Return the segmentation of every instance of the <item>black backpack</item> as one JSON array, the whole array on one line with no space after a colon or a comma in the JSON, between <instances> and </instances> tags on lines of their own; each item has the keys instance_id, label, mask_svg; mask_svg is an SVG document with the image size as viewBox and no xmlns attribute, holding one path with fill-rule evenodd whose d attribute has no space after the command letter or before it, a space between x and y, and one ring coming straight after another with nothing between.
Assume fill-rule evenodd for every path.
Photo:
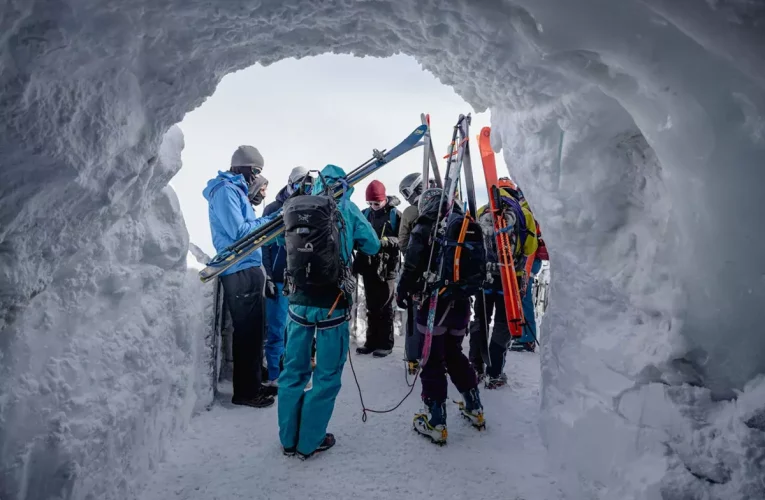
<instances>
[{"instance_id":1,"label":"black backpack","mask_svg":"<svg viewBox=\"0 0 765 500\"><path fill-rule=\"evenodd\" d=\"M312 184L308 173L301 183L301 187L283 203L283 216L285 231L286 262L285 279L291 293L296 288L311 295L336 294L347 274L346 265L342 260L340 229L344 222L330 188L319 172L324 188L324 193L316 195L308 195L305 188Z\"/></svg>"},{"instance_id":2,"label":"black backpack","mask_svg":"<svg viewBox=\"0 0 765 500\"><path fill-rule=\"evenodd\" d=\"M482 291L486 277L486 253L483 234L480 225L471 218L459 213L452 213L446 223L444 234L437 238L435 252L437 252L444 246L442 255L443 263L441 279L435 284L440 288L445 288L444 295L461 298L475 296ZM455 269L458 248L461 248L460 252L458 269ZM433 262L433 272L438 272L439 263ZM466 220L466 224L464 237L460 241L460 235ZM454 275L456 270L460 276Z\"/></svg>"}]
</instances>

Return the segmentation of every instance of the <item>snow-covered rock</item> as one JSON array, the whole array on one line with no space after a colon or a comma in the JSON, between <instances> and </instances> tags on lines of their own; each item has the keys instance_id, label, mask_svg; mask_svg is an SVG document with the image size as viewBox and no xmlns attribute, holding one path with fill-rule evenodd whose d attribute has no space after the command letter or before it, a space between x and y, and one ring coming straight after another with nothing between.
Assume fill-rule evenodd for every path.
<instances>
[{"instance_id":1,"label":"snow-covered rock","mask_svg":"<svg viewBox=\"0 0 765 500\"><path fill-rule=\"evenodd\" d=\"M307 2L138 0L4 3L0 17L0 247L3 257L0 267L0 497L120 498L128 494L161 452L163 439L191 413L196 330L203 322L193 305L200 292L185 273L187 241L173 196L162 189L179 165L156 156L165 131L211 94L222 75L253 64L332 51L377 56L409 53L478 109L492 108L494 139L544 224L554 275L542 354L545 437L572 498L680 498L754 498L763 497L761 449L765 403L759 374L764 372L765 237L758 232L765 209L760 199L765 173L765 13L759 3L734 0L517 0L510 2L404 0Z\"/></svg>"}]
</instances>

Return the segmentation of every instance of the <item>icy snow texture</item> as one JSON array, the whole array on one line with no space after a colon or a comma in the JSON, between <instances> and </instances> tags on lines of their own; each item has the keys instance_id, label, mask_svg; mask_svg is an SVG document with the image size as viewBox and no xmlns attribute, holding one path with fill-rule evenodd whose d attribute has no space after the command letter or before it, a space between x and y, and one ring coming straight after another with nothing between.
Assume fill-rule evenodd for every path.
<instances>
[{"instance_id":1,"label":"icy snow texture","mask_svg":"<svg viewBox=\"0 0 765 500\"><path fill-rule=\"evenodd\" d=\"M2 339L2 468L14 481L2 483L14 498L34 498L31 488L61 489L61 496L113 498L123 495L128 476L145 474L149 459L158 457L162 440L130 447L173 427L172 422L144 422L144 410L131 406L116 414L130 420L133 430L122 429L124 442L102 447L75 439L77 406L50 400L68 392L112 409L125 400L118 377L83 381L85 363L102 363L104 372L145 377L143 343L132 360L91 353L75 348L91 340L103 352L113 337L98 336L114 315L84 330L91 296L122 292L125 301L140 301L143 286L171 289L172 259L148 248L149 265L170 267L158 283L123 278L117 270L107 282L82 289L57 284L95 251L120 237L135 239L147 216L144 208L172 174L154 159L162 134L210 94L223 74L254 64L330 51L381 56L409 53L478 109L492 107L495 139L542 220L552 256L553 287L543 352L543 427L552 458L561 463L570 498L659 498L660 492L684 498L762 498L763 384L751 380L765 370L764 302L765 239L759 230L765 210L760 198L765 158L765 13L759 2L679 0L351 1L259 1L139 0L74 2L4 2L0 19L0 145L3 179L0 188ZM135 314L110 326L132 331L150 323L147 339L179 327L176 301L156 306L156 316ZM183 330L180 348L156 352L153 366L190 370L192 332ZM168 389L146 408L154 415L183 420L190 409ZM75 367L65 390L38 395L56 375L62 348ZM55 299L69 313L65 321L43 303ZM139 246L119 245L140 268ZM175 241L179 262L185 258L185 241ZM173 298L181 303L183 284L178 277ZM738 402L718 400L743 390ZM100 283L97 275L74 278ZM40 454L44 442L55 451ZM163 374L162 383L179 379Z\"/></svg>"},{"instance_id":2,"label":"icy snow texture","mask_svg":"<svg viewBox=\"0 0 765 500\"><path fill-rule=\"evenodd\" d=\"M209 372L204 370L212 288L204 289L195 274L186 270L188 238L176 196L166 181L179 169L183 137L176 126L168 132L156 159L143 172L141 181L130 183L116 208L110 211L102 199L91 200L91 210L101 212L102 235L74 242L66 240L74 223L63 228L58 240L50 240L56 227L40 224L19 243L39 247L43 252L58 252L62 260L24 305L5 310L0 369L0 499L88 498L128 498L135 495L147 478L147 472L160 456L167 436L186 424L193 410L212 400ZM55 199L59 185L39 183L40 193ZM80 201L76 198L60 208L60 212ZM55 241L60 248L45 247ZM33 260L26 269L33 270Z\"/></svg>"}]
</instances>

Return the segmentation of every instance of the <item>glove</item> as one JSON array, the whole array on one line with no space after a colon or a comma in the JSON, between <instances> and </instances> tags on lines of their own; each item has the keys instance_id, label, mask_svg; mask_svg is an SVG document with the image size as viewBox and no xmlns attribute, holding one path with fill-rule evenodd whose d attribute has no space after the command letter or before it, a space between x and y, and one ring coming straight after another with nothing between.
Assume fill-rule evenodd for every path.
<instances>
[{"instance_id":1,"label":"glove","mask_svg":"<svg viewBox=\"0 0 765 500\"><path fill-rule=\"evenodd\" d=\"M391 249L398 249L398 243L389 239L385 237L381 239L381 248L386 250Z\"/></svg>"},{"instance_id":2,"label":"glove","mask_svg":"<svg viewBox=\"0 0 765 500\"><path fill-rule=\"evenodd\" d=\"M270 299L276 299L278 294L277 288L274 282L269 278L267 278L265 286L265 296Z\"/></svg>"}]
</instances>

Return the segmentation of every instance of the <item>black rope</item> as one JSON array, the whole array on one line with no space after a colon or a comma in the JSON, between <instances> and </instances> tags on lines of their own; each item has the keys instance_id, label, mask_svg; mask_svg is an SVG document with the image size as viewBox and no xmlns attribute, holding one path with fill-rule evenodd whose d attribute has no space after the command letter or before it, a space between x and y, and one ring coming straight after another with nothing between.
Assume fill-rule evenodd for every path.
<instances>
[{"instance_id":1,"label":"black rope","mask_svg":"<svg viewBox=\"0 0 765 500\"><path fill-rule=\"evenodd\" d=\"M419 370L415 376L409 391L399 403L392 408L385 410L376 410L365 407L362 392L359 382L356 375L352 360L350 345L348 351L348 357L352 372L358 391L362 409L362 422L367 422L367 412L379 414L383 414L392 412L398 409L412 393L416 384L416 381L419 374Z\"/></svg>"},{"instance_id":2,"label":"black rope","mask_svg":"<svg viewBox=\"0 0 765 500\"><path fill-rule=\"evenodd\" d=\"M419 368L415 373L415 377L410 385L408 377L409 374L408 363L405 366L405 371L404 369L405 375L405 382L407 386L411 388L415 385L419 371Z\"/></svg>"}]
</instances>

